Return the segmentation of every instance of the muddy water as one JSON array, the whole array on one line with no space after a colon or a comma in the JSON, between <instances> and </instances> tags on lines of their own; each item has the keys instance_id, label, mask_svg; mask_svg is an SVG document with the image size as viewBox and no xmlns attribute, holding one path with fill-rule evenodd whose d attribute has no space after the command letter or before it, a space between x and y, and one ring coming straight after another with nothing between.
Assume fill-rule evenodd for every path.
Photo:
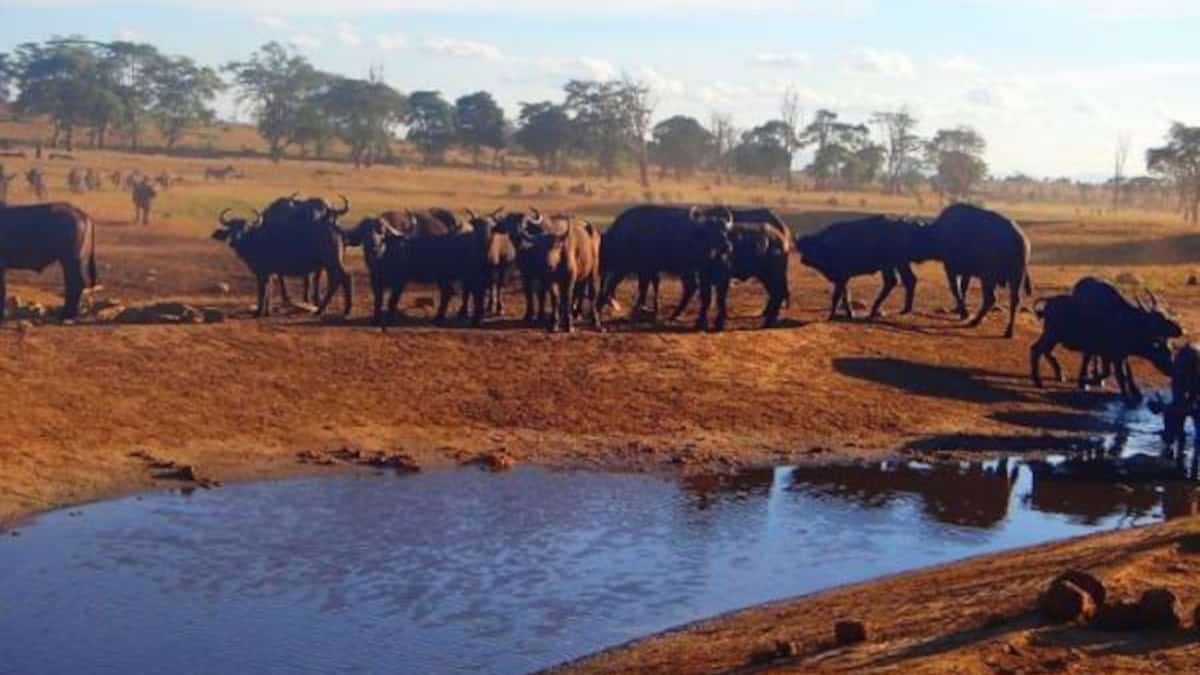
<instances>
[{"instance_id":1,"label":"muddy water","mask_svg":"<svg viewBox=\"0 0 1200 675\"><path fill-rule=\"evenodd\" d=\"M140 672L527 672L671 626L741 607L939 562L1108 528L1147 523L1190 510L1190 485L1115 487L1036 477L1026 464L995 462L942 466L899 463L843 468L774 469L723 478L693 478L679 482L647 477L521 468L499 476L467 470L435 471L412 476L362 476L253 484L194 494L162 493L45 515L13 536L0 536L0 670L7 673Z\"/></svg>"}]
</instances>

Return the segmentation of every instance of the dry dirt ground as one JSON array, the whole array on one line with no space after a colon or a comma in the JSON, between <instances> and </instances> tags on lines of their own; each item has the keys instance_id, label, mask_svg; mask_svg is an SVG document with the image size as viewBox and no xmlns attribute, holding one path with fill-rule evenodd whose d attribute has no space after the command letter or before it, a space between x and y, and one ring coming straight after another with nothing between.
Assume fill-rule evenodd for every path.
<instances>
[{"instance_id":1,"label":"dry dirt ground","mask_svg":"<svg viewBox=\"0 0 1200 675\"><path fill-rule=\"evenodd\" d=\"M422 466L450 465L501 447L523 462L620 470L702 473L748 466L920 454L938 457L1063 450L1102 428L1093 414L1106 395L1080 394L1057 382L1037 391L1028 379L1028 348L1039 328L1032 313L1020 315L1016 339L1002 340L1003 314L993 314L980 329L967 329L943 310L951 303L940 268L923 265L915 316L827 323L828 284L793 260L792 303L782 327L759 331L757 315L766 299L754 281L737 285L731 295L732 329L720 335L691 332L691 311L679 323L633 324L616 317L605 334L549 335L516 322L524 306L513 284L506 313L481 329L429 327L428 288L408 294L405 324L385 334L365 324L369 303L361 260L353 254L357 304L349 321L295 314L262 320L248 318L253 281L226 246L207 237L222 190L244 201L291 191L272 185L193 186L174 189L163 200L172 209L147 228L128 224L123 198L97 198L102 296L128 304L175 300L223 308L231 319L214 325L124 325L86 320L72 326L5 323L0 335L0 525L12 526L31 513L122 493L170 485L153 477L145 455L193 466L203 477L230 482L343 469L298 462L297 452L342 448L406 453ZM1188 522L921 574L744 614L707 628L670 636L583 666L598 671L610 668L711 671L735 669L764 638L785 633L798 640L827 629L832 616L854 609L888 640L862 651L799 661L796 669L890 667L903 671L958 656L961 647L920 647L934 635L970 629L984 609L1017 612L1050 569L1071 559L1117 564L1118 571L1156 565L1172 556L1191 566L1169 538L1197 525ZM1165 216L1132 221L1078 220L1026 217L1034 247L1036 295L1064 291L1082 274L1138 275L1189 328L1200 324L1199 290L1185 283L1200 255L1200 239ZM53 304L60 289L58 271L9 273L10 293ZM1074 654L1108 647L1041 645L1017 617L1011 625L1021 654ZM980 668L994 639L967 641L962 669ZM816 205L783 212L799 228L817 226ZM555 206L610 216L616 204L563 202ZM869 304L879 281L863 278L853 285L858 300ZM1143 363L1134 365L1146 385L1163 384ZM678 285L664 284L664 306L678 297ZM371 186L360 186L352 201L370 201ZM420 198L455 204L453 192ZM930 579L949 601L935 603ZM898 291L887 306L894 311L901 305ZM1068 355L1063 365L1072 372L1078 360Z\"/></svg>"}]
</instances>

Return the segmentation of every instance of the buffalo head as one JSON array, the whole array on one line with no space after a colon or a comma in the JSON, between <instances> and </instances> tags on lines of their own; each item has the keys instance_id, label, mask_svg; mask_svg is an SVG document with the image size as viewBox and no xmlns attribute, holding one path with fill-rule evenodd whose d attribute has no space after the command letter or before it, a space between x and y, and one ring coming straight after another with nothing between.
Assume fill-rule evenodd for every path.
<instances>
[{"instance_id":1,"label":"buffalo head","mask_svg":"<svg viewBox=\"0 0 1200 675\"><path fill-rule=\"evenodd\" d=\"M234 246L247 232L261 224L263 216L256 211L253 211L255 217L252 222L240 217L231 218L227 216L232 210L227 208L219 214L218 219L220 226L212 234L212 238L221 241L225 241Z\"/></svg>"},{"instance_id":2,"label":"buffalo head","mask_svg":"<svg viewBox=\"0 0 1200 675\"><path fill-rule=\"evenodd\" d=\"M732 244L730 237L734 223L734 217L731 210L721 206L704 209L694 205L689 211L689 218L699 228L696 233L701 240L710 257L715 258L727 256L732 250Z\"/></svg>"}]
</instances>

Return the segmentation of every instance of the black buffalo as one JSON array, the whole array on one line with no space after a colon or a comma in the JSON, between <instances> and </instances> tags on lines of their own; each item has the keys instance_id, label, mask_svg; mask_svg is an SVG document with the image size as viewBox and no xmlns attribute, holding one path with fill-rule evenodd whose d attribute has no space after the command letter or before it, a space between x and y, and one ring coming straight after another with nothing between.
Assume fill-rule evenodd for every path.
<instances>
[{"instance_id":1,"label":"black buffalo","mask_svg":"<svg viewBox=\"0 0 1200 675\"><path fill-rule=\"evenodd\" d=\"M300 200L297 193L290 196L278 198L266 207L262 213L261 222L264 227L286 229L297 224L302 226L307 223L324 220L334 224L349 211L349 203L345 196L339 196L343 203L340 209L318 196ZM302 275L302 300L316 305L321 302L320 285L321 269L310 275ZM293 305L289 295L284 275L278 275L277 281L283 301L287 305Z\"/></svg>"},{"instance_id":2,"label":"black buffalo","mask_svg":"<svg viewBox=\"0 0 1200 675\"><path fill-rule=\"evenodd\" d=\"M1188 417L1192 418L1196 434L1195 445L1200 450L1200 345L1189 343L1178 350L1172 362L1171 373L1172 400L1168 403L1156 397L1149 406L1152 411L1163 416L1164 420L1163 437L1167 444L1182 452L1185 439L1185 424ZM1200 452L1193 454L1193 474L1197 462L1200 458Z\"/></svg>"},{"instance_id":3,"label":"black buffalo","mask_svg":"<svg viewBox=\"0 0 1200 675\"><path fill-rule=\"evenodd\" d=\"M684 294L671 319L676 319L699 289L701 306L695 326L702 330L709 327L708 313L715 289L717 309L713 325L714 330L724 330L727 314L726 302L730 278L731 231L734 224L734 214L726 207L702 209L642 205L631 208L619 215L602 239L601 250L602 290L599 302L602 307L612 301L619 285L628 275L637 275L639 284L638 297L633 310L635 315L643 310L649 286L663 273L678 276L683 284Z\"/></svg>"},{"instance_id":4,"label":"black buffalo","mask_svg":"<svg viewBox=\"0 0 1200 675\"><path fill-rule=\"evenodd\" d=\"M983 289L983 303L970 325L976 327L996 304L996 287L1008 287L1010 292L1010 311L1005 337L1013 337L1016 316L1020 308L1022 288L1027 295L1032 293L1032 285L1028 270L1030 247L1028 239L1016 222L997 213L968 204L955 204L945 209L933 223L920 229L912 253L913 260L937 259L943 263L950 289L960 316L966 319L965 288L971 277L980 279Z\"/></svg>"},{"instance_id":5,"label":"black buffalo","mask_svg":"<svg viewBox=\"0 0 1200 675\"><path fill-rule=\"evenodd\" d=\"M84 285L84 277L86 272L88 288L94 287L97 279L95 256L95 227L91 218L83 211L67 203L53 203L29 206L0 207L0 322L4 318L6 299L5 275L8 269L40 271L57 262L62 266L65 290L62 318L67 319L77 318Z\"/></svg>"},{"instance_id":6,"label":"black buffalo","mask_svg":"<svg viewBox=\"0 0 1200 675\"><path fill-rule=\"evenodd\" d=\"M362 245L374 296L374 321L385 328L393 324L403 292L409 283L433 283L439 287L439 305L434 322L440 324L444 322L448 306L458 284L471 302L463 304L459 312L460 318L466 318L469 306L471 310L471 325L481 326L484 312L485 268L487 237L471 229L464 229L452 234L426 235L401 233L381 217L364 220L346 236L349 245ZM383 297L387 291L387 315L383 314Z\"/></svg>"},{"instance_id":7,"label":"black buffalo","mask_svg":"<svg viewBox=\"0 0 1200 675\"><path fill-rule=\"evenodd\" d=\"M1043 333L1030 349L1031 378L1036 386L1041 386L1039 367L1041 358L1046 358L1060 380L1063 372L1052 352L1059 343L1072 350L1101 359L1115 368L1117 380L1124 398L1132 402L1141 401L1141 395L1127 361L1130 356L1139 356L1148 360L1164 374L1171 374L1171 355L1167 341L1182 334L1181 327L1154 304L1148 307L1139 300L1136 305L1126 300L1115 287L1105 281L1092 277L1086 277L1075 284L1071 294L1057 296L1041 301L1037 313L1043 324ZM1080 373L1081 384L1087 379L1088 358L1084 358Z\"/></svg>"},{"instance_id":8,"label":"black buffalo","mask_svg":"<svg viewBox=\"0 0 1200 675\"><path fill-rule=\"evenodd\" d=\"M802 263L815 269L834 284L829 319L835 319L840 306L849 319L854 316L848 283L852 277L882 273L883 285L871 308L870 317L875 319L880 313L881 307L897 284L898 277L905 290L904 314L912 312L917 279L910 265L915 261L917 237L926 226L922 221L881 215L833 224L816 233L796 238L796 250L800 253Z\"/></svg>"},{"instance_id":9,"label":"black buffalo","mask_svg":"<svg viewBox=\"0 0 1200 675\"><path fill-rule=\"evenodd\" d=\"M502 314L504 309L503 300L503 290L516 257L516 249L506 229L502 227L498 219L503 211L502 207L489 214L480 215L468 210L469 224L472 231L483 240L484 253L483 262L483 279L485 298L485 313ZM467 305L469 293L464 286L462 300L463 306Z\"/></svg>"},{"instance_id":10,"label":"black buffalo","mask_svg":"<svg viewBox=\"0 0 1200 675\"><path fill-rule=\"evenodd\" d=\"M352 306L351 279L344 266L344 235L336 225L334 211L314 209L312 219L299 218L283 222L277 221L270 226L261 215L251 222L243 218L227 218L227 208L218 218L221 226L212 235L214 239L227 242L238 256L250 269L256 278L258 303L256 316L262 317L270 315L269 283L272 276L287 277L309 277L323 270L330 280L329 286L318 306L317 313L322 314L339 287L343 290L345 316L350 313Z\"/></svg>"}]
</instances>

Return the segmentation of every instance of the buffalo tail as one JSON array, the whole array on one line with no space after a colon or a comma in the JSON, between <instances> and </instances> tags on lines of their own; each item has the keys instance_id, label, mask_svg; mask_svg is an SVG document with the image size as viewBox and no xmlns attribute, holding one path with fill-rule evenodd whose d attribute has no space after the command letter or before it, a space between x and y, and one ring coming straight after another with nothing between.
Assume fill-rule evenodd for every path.
<instances>
[{"instance_id":1,"label":"buffalo tail","mask_svg":"<svg viewBox=\"0 0 1200 675\"><path fill-rule=\"evenodd\" d=\"M1024 291L1026 296L1031 296L1033 292L1032 285L1032 281L1030 273L1027 267L1024 276Z\"/></svg>"}]
</instances>

